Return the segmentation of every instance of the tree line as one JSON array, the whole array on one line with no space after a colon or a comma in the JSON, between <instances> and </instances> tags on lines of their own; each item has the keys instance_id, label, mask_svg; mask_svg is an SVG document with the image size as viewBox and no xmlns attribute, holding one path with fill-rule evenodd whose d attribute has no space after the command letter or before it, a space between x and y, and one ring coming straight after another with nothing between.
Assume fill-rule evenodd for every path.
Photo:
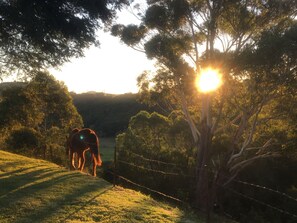
<instances>
[{"instance_id":1,"label":"tree line","mask_svg":"<svg viewBox=\"0 0 297 223\"><path fill-rule=\"evenodd\" d=\"M0 18L1 22L0 37L0 78L15 75L22 80L26 80L27 84L14 89L8 89L2 92L1 101L1 145L12 150L24 150L22 152L52 160L57 160L60 164L62 155L57 153L64 147L65 135L69 128L82 126L82 120L72 103L72 99L64 85L56 82L46 71L50 68L58 68L72 58L84 56L84 50L92 45L99 46L97 30L110 26L118 10L130 2L123 0L105 0L81 1L66 0L56 1L33 0L27 1L17 0L15 1L0 1Z\"/></svg>"},{"instance_id":2,"label":"tree line","mask_svg":"<svg viewBox=\"0 0 297 223\"><path fill-rule=\"evenodd\" d=\"M48 73L42 72L38 72L31 81L15 84L1 91L0 112L0 116L1 136L0 141L3 148L10 151L23 154L29 156L46 159L56 163L66 165L66 139L71 129L83 126L83 122L81 117L73 103L72 99L65 85L57 81Z\"/></svg>"},{"instance_id":3,"label":"tree line","mask_svg":"<svg viewBox=\"0 0 297 223\"><path fill-rule=\"evenodd\" d=\"M130 93L119 95L108 94L96 92L88 92L80 94L71 93L72 99L73 97L73 102L83 119L84 125L89 127L93 129L97 132L100 137L114 137L127 129L130 118L138 113L139 111L144 110L152 111L157 108L151 108L148 106L139 102L137 94Z\"/></svg>"}]
</instances>

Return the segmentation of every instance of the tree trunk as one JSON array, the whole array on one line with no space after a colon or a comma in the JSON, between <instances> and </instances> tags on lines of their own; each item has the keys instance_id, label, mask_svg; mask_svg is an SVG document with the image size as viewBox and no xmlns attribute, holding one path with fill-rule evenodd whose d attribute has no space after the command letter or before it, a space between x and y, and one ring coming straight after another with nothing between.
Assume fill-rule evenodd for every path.
<instances>
[{"instance_id":1,"label":"tree trunk","mask_svg":"<svg viewBox=\"0 0 297 223\"><path fill-rule=\"evenodd\" d=\"M202 123L201 136L199 143L199 149L197 157L196 176L196 205L201 209L205 211L209 211L209 198L210 194L209 187L209 166L208 168L209 160L209 155L211 147L211 140L212 138L211 133L211 129L207 124L207 122L205 118Z\"/></svg>"},{"instance_id":2,"label":"tree trunk","mask_svg":"<svg viewBox=\"0 0 297 223\"><path fill-rule=\"evenodd\" d=\"M209 94L205 94L202 99L202 111L201 122L200 139L197 145L198 149L197 157L196 174L196 206L201 210L207 212L207 220L210 216L210 211L212 206L211 201L213 201L213 194L211 189L210 191L210 182L209 177L210 173L209 166L210 155L212 144L212 125L210 107L210 101L211 99Z\"/></svg>"},{"instance_id":3,"label":"tree trunk","mask_svg":"<svg viewBox=\"0 0 297 223\"><path fill-rule=\"evenodd\" d=\"M52 146L49 146L50 150L50 160L53 161L53 150Z\"/></svg>"},{"instance_id":4,"label":"tree trunk","mask_svg":"<svg viewBox=\"0 0 297 223\"><path fill-rule=\"evenodd\" d=\"M46 157L46 153L47 147L48 146L44 145L43 154L43 158L45 161Z\"/></svg>"}]
</instances>

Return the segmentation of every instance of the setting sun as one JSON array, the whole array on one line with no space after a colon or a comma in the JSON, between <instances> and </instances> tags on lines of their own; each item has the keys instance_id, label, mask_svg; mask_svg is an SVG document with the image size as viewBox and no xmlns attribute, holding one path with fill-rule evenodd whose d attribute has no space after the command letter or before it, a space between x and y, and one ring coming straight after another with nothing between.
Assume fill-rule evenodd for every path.
<instances>
[{"instance_id":1,"label":"setting sun","mask_svg":"<svg viewBox=\"0 0 297 223\"><path fill-rule=\"evenodd\" d=\"M197 88L198 86L199 91L206 93L209 92L216 90L222 84L221 75L218 70L217 70L210 68L205 68L207 69L202 69L200 75L197 76L196 83Z\"/></svg>"}]
</instances>

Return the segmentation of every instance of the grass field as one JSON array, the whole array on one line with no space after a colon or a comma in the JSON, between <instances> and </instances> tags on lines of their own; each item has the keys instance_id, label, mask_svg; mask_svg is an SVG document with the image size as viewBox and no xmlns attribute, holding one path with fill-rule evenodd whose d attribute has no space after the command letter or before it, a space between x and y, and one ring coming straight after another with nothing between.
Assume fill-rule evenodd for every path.
<instances>
[{"instance_id":1,"label":"grass field","mask_svg":"<svg viewBox=\"0 0 297 223\"><path fill-rule=\"evenodd\" d=\"M114 156L115 140L114 138L100 138L100 153L102 154L102 158L101 156L103 162L109 161L113 161L114 160Z\"/></svg>"},{"instance_id":2,"label":"grass field","mask_svg":"<svg viewBox=\"0 0 297 223\"><path fill-rule=\"evenodd\" d=\"M71 172L54 164L41 160L32 159L2 151L0 150L0 223L53 222L72 222L70 223L82 222L166 222L196 223L204 221L201 218L190 211L181 209L169 204L160 202L138 192L120 187L114 187L109 183L102 179L92 177L86 174L74 171Z\"/></svg>"}]
</instances>

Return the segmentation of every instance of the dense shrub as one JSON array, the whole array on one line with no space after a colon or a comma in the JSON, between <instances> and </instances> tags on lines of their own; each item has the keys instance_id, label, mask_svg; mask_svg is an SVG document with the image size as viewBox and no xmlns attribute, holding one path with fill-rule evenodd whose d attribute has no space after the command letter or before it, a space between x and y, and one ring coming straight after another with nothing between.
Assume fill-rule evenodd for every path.
<instances>
[{"instance_id":1,"label":"dense shrub","mask_svg":"<svg viewBox=\"0 0 297 223\"><path fill-rule=\"evenodd\" d=\"M31 156L36 156L41 145L42 137L40 133L31 128L20 128L22 129L14 130L11 134L7 139L6 142L9 149L9 150Z\"/></svg>"},{"instance_id":2,"label":"dense shrub","mask_svg":"<svg viewBox=\"0 0 297 223\"><path fill-rule=\"evenodd\" d=\"M148 187L179 198L183 200L189 200L193 191L194 169L194 161L195 153L193 143L191 139L190 133L185 122L178 113L172 113L168 118L155 112L151 114L142 110L135 116L131 118L127 131L117 136L116 144L118 153L118 169L120 174L136 182Z\"/></svg>"}]
</instances>

